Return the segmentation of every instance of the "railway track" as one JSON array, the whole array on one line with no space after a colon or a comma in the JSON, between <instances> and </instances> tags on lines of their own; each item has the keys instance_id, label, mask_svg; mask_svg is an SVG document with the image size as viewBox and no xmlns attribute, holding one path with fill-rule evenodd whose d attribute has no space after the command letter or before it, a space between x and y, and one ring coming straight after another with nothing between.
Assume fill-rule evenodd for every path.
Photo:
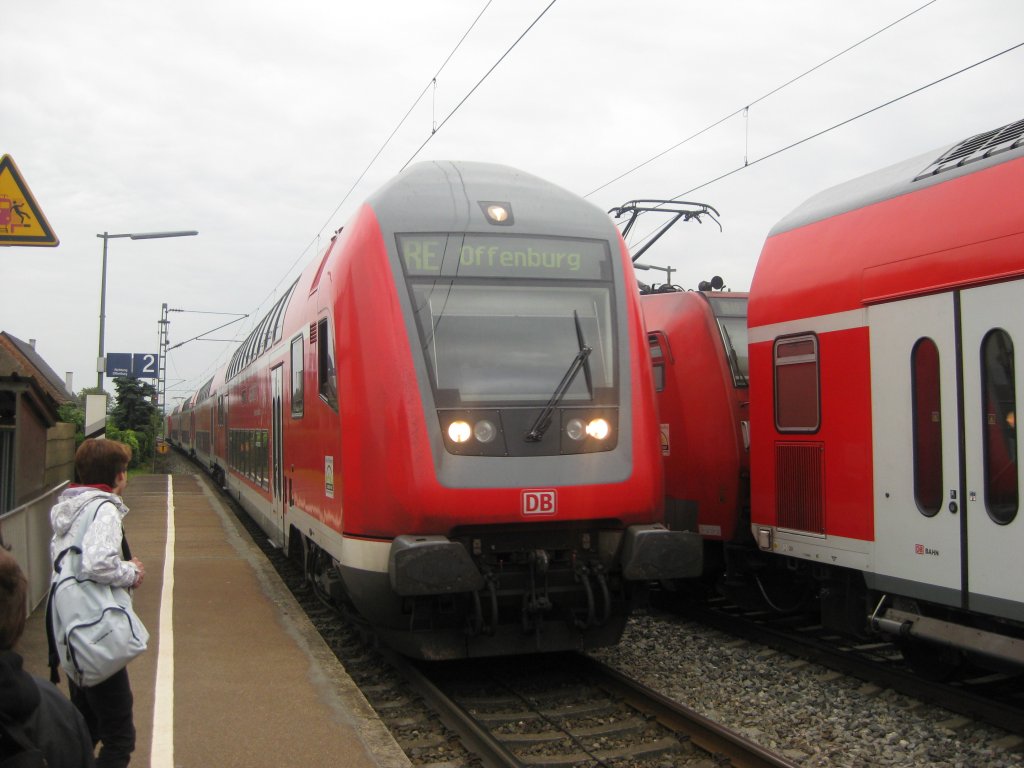
<instances>
[{"instance_id":1,"label":"railway track","mask_svg":"<svg viewBox=\"0 0 1024 768\"><path fill-rule=\"evenodd\" d=\"M579 654L557 654L540 657L491 659L425 665L394 657L395 666L467 742L486 765L516 768L523 766L567 767L572 766L703 766L792 767L792 763L686 707L668 699L587 656Z\"/></svg>"},{"instance_id":2,"label":"railway track","mask_svg":"<svg viewBox=\"0 0 1024 768\"><path fill-rule=\"evenodd\" d=\"M792 768L795 764L584 655L559 654L450 662L415 662L381 647L356 617L341 615L335 608L324 605L305 580L300 568L270 543L250 518L227 499L244 527L271 562L308 617L415 766L430 768L529 766L557 767L660 768L723 766ZM170 463L173 471L188 471L191 467L182 458Z\"/></svg>"},{"instance_id":3,"label":"railway track","mask_svg":"<svg viewBox=\"0 0 1024 768\"><path fill-rule=\"evenodd\" d=\"M899 646L883 637L874 640L860 641L838 635L822 627L814 617L800 614L780 615L765 611L750 611L718 597L698 602L675 596L670 610L692 620L742 638L822 665L836 671L897 692L1018 735L1024 735L1024 674L1017 671L995 673L966 666L949 679L930 679L912 669ZM670 603L662 602L662 607L667 608Z\"/></svg>"}]
</instances>

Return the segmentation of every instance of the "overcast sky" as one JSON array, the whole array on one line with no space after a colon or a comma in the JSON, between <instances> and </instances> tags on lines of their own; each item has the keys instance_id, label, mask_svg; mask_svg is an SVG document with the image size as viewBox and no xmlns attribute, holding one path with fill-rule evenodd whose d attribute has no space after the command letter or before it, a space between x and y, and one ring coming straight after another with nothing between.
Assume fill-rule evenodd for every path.
<instances>
[{"instance_id":1,"label":"overcast sky","mask_svg":"<svg viewBox=\"0 0 1024 768\"><path fill-rule=\"evenodd\" d=\"M1024 3L1019 0L723 0L697 3L686 0L463 0L272 3L232 0L158 2L34 0L2 5L3 74L0 80L0 154L11 154L60 241L58 248L0 247L0 329L29 340L58 373L74 372L74 390L95 385L102 245L96 234L199 229L198 238L109 241L106 352L156 352L161 303L190 312L170 314L172 346L230 319L198 311L249 313L249 319L212 334L217 339L243 338L280 292L368 195L414 158L488 161L515 166L584 195L603 210L635 198L686 197L718 208L724 232L712 223L683 225L643 257L645 262L678 269L672 280L687 287L718 273L734 291L748 288L765 235L783 215L820 189L1024 117L1022 47L783 153L767 155L1024 42ZM228 342L192 341L169 354L167 405L199 386L234 350ZM771 96L761 97L916 10L921 10ZM426 93L376 161L370 162L425 88ZM539 20L462 105L455 108L539 16ZM690 141L680 142L752 103L752 107ZM479 15L479 20L447 64L441 67Z\"/></svg>"}]
</instances>

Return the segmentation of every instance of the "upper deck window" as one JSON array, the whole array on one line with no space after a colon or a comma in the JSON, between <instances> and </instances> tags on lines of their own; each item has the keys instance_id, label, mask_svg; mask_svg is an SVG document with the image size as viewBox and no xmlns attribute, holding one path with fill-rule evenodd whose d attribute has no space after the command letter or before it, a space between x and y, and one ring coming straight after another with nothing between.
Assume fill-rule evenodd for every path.
<instances>
[{"instance_id":1,"label":"upper deck window","mask_svg":"<svg viewBox=\"0 0 1024 768\"><path fill-rule=\"evenodd\" d=\"M816 336L810 334L801 336L776 339L774 350L775 388L775 419L778 432L814 432L820 427L820 402L818 345Z\"/></svg>"},{"instance_id":2,"label":"upper deck window","mask_svg":"<svg viewBox=\"0 0 1024 768\"><path fill-rule=\"evenodd\" d=\"M318 389L321 399L334 409L338 410L337 387L337 377L332 339L327 318L323 318L318 322L317 339L317 371Z\"/></svg>"},{"instance_id":3,"label":"upper deck window","mask_svg":"<svg viewBox=\"0 0 1024 768\"><path fill-rule=\"evenodd\" d=\"M230 380L282 337L284 315L291 295L297 283L297 279L289 287L235 352L229 364L226 375L226 380Z\"/></svg>"},{"instance_id":4,"label":"upper deck window","mask_svg":"<svg viewBox=\"0 0 1024 768\"><path fill-rule=\"evenodd\" d=\"M299 335L292 340L291 345L290 366L291 374L291 415L296 418L301 417L304 411L304 341L303 336Z\"/></svg>"}]
</instances>

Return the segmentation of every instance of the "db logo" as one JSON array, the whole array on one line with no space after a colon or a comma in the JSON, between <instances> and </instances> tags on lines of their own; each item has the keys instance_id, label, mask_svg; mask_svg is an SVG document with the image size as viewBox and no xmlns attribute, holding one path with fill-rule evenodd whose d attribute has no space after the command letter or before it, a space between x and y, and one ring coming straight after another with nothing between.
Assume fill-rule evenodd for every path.
<instances>
[{"instance_id":1,"label":"db logo","mask_svg":"<svg viewBox=\"0 0 1024 768\"><path fill-rule=\"evenodd\" d=\"M557 495L555 489L546 489L542 490L522 490L522 515L554 515L556 512L556 501Z\"/></svg>"}]
</instances>

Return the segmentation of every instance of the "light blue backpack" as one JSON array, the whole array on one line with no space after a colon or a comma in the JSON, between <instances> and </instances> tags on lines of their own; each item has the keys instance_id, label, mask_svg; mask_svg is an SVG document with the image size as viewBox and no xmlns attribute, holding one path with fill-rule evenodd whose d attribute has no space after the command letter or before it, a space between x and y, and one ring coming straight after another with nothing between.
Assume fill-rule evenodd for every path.
<instances>
[{"instance_id":1,"label":"light blue backpack","mask_svg":"<svg viewBox=\"0 0 1024 768\"><path fill-rule=\"evenodd\" d=\"M58 554L54 562L48 609L49 618L60 666L72 681L81 687L93 686L111 677L147 648L149 633L133 609L129 589L99 583L81 576L82 558L82 544L88 527L95 519L101 505L110 501L104 498L88 504L74 523L73 544Z\"/></svg>"}]
</instances>

